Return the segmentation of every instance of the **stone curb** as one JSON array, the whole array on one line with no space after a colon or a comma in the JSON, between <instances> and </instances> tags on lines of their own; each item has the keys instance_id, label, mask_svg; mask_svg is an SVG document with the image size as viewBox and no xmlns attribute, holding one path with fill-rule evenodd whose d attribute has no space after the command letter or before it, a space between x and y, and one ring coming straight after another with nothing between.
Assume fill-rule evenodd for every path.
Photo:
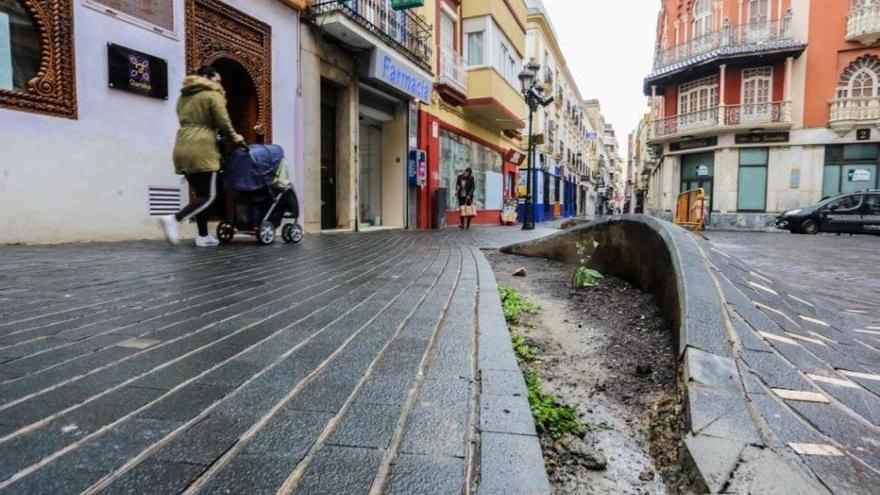
<instances>
[{"instance_id":1,"label":"stone curb","mask_svg":"<svg viewBox=\"0 0 880 495\"><path fill-rule=\"evenodd\" d=\"M519 494L530 495L549 494L551 490L544 463L543 455L531 414L525 382L516 360L502 308L496 280L487 260L483 254L476 251L479 281L478 329L478 365L480 376L480 432L481 438L480 457L480 479L477 492L481 494L515 495Z\"/></svg>"},{"instance_id":2,"label":"stone curb","mask_svg":"<svg viewBox=\"0 0 880 495\"><path fill-rule=\"evenodd\" d=\"M684 442L691 466L699 476L701 493L719 493L739 484L736 476L748 472L752 480L776 476L797 481L803 492L825 492L812 478L806 479L801 470L781 454L767 447L761 435L760 416L752 411L737 361L732 352L730 335L735 331L727 313L725 298L708 264L708 258L701 241L685 230L666 221L644 215L625 215L591 222L542 238L501 248L504 253L557 259L570 262L576 262L576 242L590 238L600 242L592 260L600 270L621 277L658 297L665 316L672 324L678 349L678 364L688 426Z\"/></svg>"}]
</instances>

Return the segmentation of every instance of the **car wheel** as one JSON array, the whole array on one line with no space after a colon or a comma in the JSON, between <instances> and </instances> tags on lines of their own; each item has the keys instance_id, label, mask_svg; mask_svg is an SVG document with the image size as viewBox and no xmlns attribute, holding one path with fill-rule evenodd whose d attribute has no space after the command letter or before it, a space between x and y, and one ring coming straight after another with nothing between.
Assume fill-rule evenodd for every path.
<instances>
[{"instance_id":1,"label":"car wheel","mask_svg":"<svg viewBox=\"0 0 880 495\"><path fill-rule=\"evenodd\" d=\"M801 224L801 232L810 235L815 235L819 233L819 225L817 221L813 219L806 219Z\"/></svg>"}]
</instances>

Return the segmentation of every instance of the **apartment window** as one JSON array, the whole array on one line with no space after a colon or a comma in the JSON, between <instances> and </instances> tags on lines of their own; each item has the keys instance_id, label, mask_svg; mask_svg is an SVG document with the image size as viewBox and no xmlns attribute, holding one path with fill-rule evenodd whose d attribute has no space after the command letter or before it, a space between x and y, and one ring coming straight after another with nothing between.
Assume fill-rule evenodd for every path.
<instances>
[{"instance_id":1,"label":"apartment window","mask_svg":"<svg viewBox=\"0 0 880 495\"><path fill-rule=\"evenodd\" d=\"M749 0L749 23L752 24L764 23L768 21L770 17L770 0Z\"/></svg>"},{"instance_id":2,"label":"apartment window","mask_svg":"<svg viewBox=\"0 0 880 495\"><path fill-rule=\"evenodd\" d=\"M472 32L467 34L467 49L468 59L467 61L469 66L480 66L484 65L484 31L479 31L477 32Z\"/></svg>"},{"instance_id":3,"label":"apartment window","mask_svg":"<svg viewBox=\"0 0 880 495\"><path fill-rule=\"evenodd\" d=\"M695 113L709 110L718 106L718 76L711 76L699 80L684 84L679 87L679 114Z\"/></svg>"},{"instance_id":4,"label":"apartment window","mask_svg":"<svg viewBox=\"0 0 880 495\"><path fill-rule=\"evenodd\" d=\"M455 44L455 19L445 12L441 12L440 19L440 47L454 52Z\"/></svg>"},{"instance_id":5,"label":"apartment window","mask_svg":"<svg viewBox=\"0 0 880 495\"><path fill-rule=\"evenodd\" d=\"M738 211L761 212L766 211L767 172L769 152L767 148L740 149L740 162L737 194L738 198L737 207Z\"/></svg>"},{"instance_id":6,"label":"apartment window","mask_svg":"<svg viewBox=\"0 0 880 495\"><path fill-rule=\"evenodd\" d=\"M880 96L880 63L880 59L872 55L868 55L859 58L850 64L844 71L839 83L837 94L838 98L852 98L875 97Z\"/></svg>"},{"instance_id":7,"label":"apartment window","mask_svg":"<svg viewBox=\"0 0 880 495\"><path fill-rule=\"evenodd\" d=\"M693 38L699 38L713 32L714 17L712 11L712 4L711 0L697 0L694 5Z\"/></svg>"},{"instance_id":8,"label":"apartment window","mask_svg":"<svg viewBox=\"0 0 880 495\"><path fill-rule=\"evenodd\" d=\"M0 0L0 107L4 107L71 118L76 118L75 80L73 61L72 22L72 0L43 0L37 8L29 9L23 0Z\"/></svg>"}]
</instances>

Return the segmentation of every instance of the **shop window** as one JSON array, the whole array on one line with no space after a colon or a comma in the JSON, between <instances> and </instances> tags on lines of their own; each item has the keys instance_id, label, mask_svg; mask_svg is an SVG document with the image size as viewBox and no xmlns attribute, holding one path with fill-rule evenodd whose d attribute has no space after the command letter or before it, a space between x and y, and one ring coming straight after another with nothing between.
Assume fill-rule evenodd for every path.
<instances>
[{"instance_id":1,"label":"shop window","mask_svg":"<svg viewBox=\"0 0 880 495\"><path fill-rule=\"evenodd\" d=\"M740 150L740 161L737 194L737 211L760 212L766 211L766 199L768 172L768 160L769 150L765 148L757 148Z\"/></svg>"},{"instance_id":2,"label":"shop window","mask_svg":"<svg viewBox=\"0 0 880 495\"><path fill-rule=\"evenodd\" d=\"M118 17L129 22L151 29L156 28L155 31L168 35L174 33L174 0L85 0L84 4L98 10Z\"/></svg>"},{"instance_id":3,"label":"shop window","mask_svg":"<svg viewBox=\"0 0 880 495\"><path fill-rule=\"evenodd\" d=\"M826 146L825 161L822 195L823 198L835 196L839 194L860 191L880 187L880 179L878 179L878 159L880 159L880 146L874 142L866 144L861 144Z\"/></svg>"},{"instance_id":4,"label":"shop window","mask_svg":"<svg viewBox=\"0 0 880 495\"><path fill-rule=\"evenodd\" d=\"M0 107L10 108L71 118L76 118L76 97L74 87L75 80L72 35L73 21L71 0L0 0Z\"/></svg>"},{"instance_id":5,"label":"shop window","mask_svg":"<svg viewBox=\"0 0 880 495\"><path fill-rule=\"evenodd\" d=\"M452 210L458 206L455 191L455 180L468 167L472 168L475 181L475 203L478 209L501 210L503 202L503 182L502 165L503 161L501 153L471 140L441 128L440 135L441 173L441 187L447 188L447 204Z\"/></svg>"}]
</instances>

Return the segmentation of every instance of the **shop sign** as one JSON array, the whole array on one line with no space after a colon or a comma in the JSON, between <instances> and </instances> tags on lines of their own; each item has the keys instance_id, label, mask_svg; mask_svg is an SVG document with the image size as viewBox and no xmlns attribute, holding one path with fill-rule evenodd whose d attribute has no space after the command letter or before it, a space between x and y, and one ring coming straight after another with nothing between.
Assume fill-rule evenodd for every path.
<instances>
[{"instance_id":1,"label":"shop sign","mask_svg":"<svg viewBox=\"0 0 880 495\"><path fill-rule=\"evenodd\" d=\"M848 177L850 182L871 182L871 171L866 169L852 169L848 171Z\"/></svg>"},{"instance_id":2,"label":"shop sign","mask_svg":"<svg viewBox=\"0 0 880 495\"><path fill-rule=\"evenodd\" d=\"M789 132L768 132L764 133L757 133L739 134L735 135L735 144L754 144L777 143L784 143L789 142L790 136Z\"/></svg>"},{"instance_id":3,"label":"shop sign","mask_svg":"<svg viewBox=\"0 0 880 495\"><path fill-rule=\"evenodd\" d=\"M718 142L717 136L713 136L711 137L675 142L670 144L670 151L681 151L717 146Z\"/></svg>"},{"instance_id":4,"label":"shop sign","mask_svg":"<svg viewBox=\"0 0 880 495\"><path fill-rule=\"evenodd\" d=\"M525 162L526 156L525 154L519 151L514 149L510 149L506 154L505 161L509 162L517 166L521 165Z\"/></svg>"},{"instance_id":5,"label":"shop sign","mask_svg":"<svg viewBox=\"0 0 880 495\"><path fill-rule=\"evenodd\" d=\"M0 12L0 89L5 90L13 90L12 63L12 53L10 27L9 17L7 13Z\"/></svg>"},{"instance_id":6,"label":"shop sign","mask_svg":"<svg viewBox=\"0 0 880 495\"><path fill-rule=\"evenodd\" d=\"M700 177L709 176L709 166L707 165L698 165L696 169L696 176Z\"/></svg>"},{"instance_id":7,"label":"shop sign","mask_svg":"<svg viewBox=\"0 0 880 495\"><path fill-rule=\"evenodd\" d=\"M857 141L867 141L871 139L871 128L862 128L856 130L856 137Z\"/></svg>"},{"instance_id":8,"label":"shop sign","mask_svg":"<svg viewBox=\"0 0 880 495\"><path fill-rule=\"evenodd\" d=\"M168 73L167 62L163 59L118 45L108 43L108 65L109 87L132 93L155 98L168 99Z\"/></svg>"},{"instance_id":9,"label":"shop sign","mask_svg":"<svg viewBox=\"0 0 880 495\"><path fill-rule=\"evenodd\" d=\"M394 56L377 46L373 51L369 71L369 77L380 81L405 93L410 96L423 102L430 102L433 89L432 80L422 75L415 69L401 59Z\"/></svg>"},{"instance_id":10,"label":"shop sign","mask_svg":"<svg viewBox=\"0 0 880 495\"><path fill-rule=\"evenodd\" d=\"M392 10L404 10L424 6L424 0L391 0Z\"/></svg>"}]
</instances>

